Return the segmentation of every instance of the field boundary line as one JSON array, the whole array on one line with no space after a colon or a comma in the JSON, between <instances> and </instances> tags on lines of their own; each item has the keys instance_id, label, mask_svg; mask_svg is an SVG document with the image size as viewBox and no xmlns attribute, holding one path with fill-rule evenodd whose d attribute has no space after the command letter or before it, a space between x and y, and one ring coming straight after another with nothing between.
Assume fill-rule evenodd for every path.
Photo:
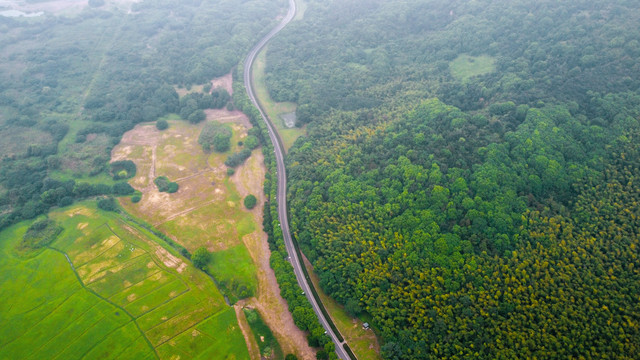
<instances>
[{"instance_id":1,"label":"field boundary line","mask_svg":"<svg viewBox=\"0 0 640 360\"><path fill-rule=\"evenodd\" d=\"M174 180L174 182L179 182L193 178L198 176L203 175L207 173L215 171L216 169L209 166L209 168L207 169L191 175Z\"/></svg>"},{"instance_id":2,"label":"field boundary line","mask_svg":"<svg viewBox=\"0 0 640 360\"><path fill-rule=\"evenodd\" d=\"M80 288L70 295L59 304L51 311L42 318L28 328L22 333L13 339L3 345L3 347L12 343L21 337L32 329L36 326L37 326L52 314L61 306L77 293L83 289ZM32 309L28 311L29 312L35 309L35 308ZM38 306L37 307L43 306L42 305L42 304ZM47 302L45 300L45 302L43 304Z\"/></svg>"},{"instance_id":3,"label":"field boundary line","mask_svg":"<svg viewBox=\"0 0 640 360\"><path fill-rule=\"evenodd\" d=\"M106 315L104 315L96 321L89 327L85 328L80 335L76 337L73 341L69 342L52 358L50 359L54 360L60 357L63 352L65 351L74 344L78 342L88 331L92 329L105 318L106 318Z\"/></svg>"},{"instance_id":4,"label":"field boundary line","mask_svg":"<svg viewBox=\"0 0 640 360\"><path fill-rule=\"evenodd\" d=\"M123 224L124 224L123 228L134 236L140 241L145 244L152 247L152 248L159 247L163 249L173 256L175 256L179 259L181 259L181 255L177 256L175 255L168 249L163 246L164 242L162 241L158 242L142 237L140 230L122 220L123 219L117 219ZM149 251L148 253L156 265L161 269L171 274L175 277L179 279L191 292L192 289L190 285L180 276L176 269L167 266L158 258L154 251ZM146 230L154 237L159 238L151 230ZM174 251L174 249L170 249Z\"/></svg>"},{"instance_id":5,"label":"field boundary line","mask_svg":"<svg viewBox=\"0 0 640 360\"><path fill-rule=\"evenodd\" d=\"M150 255L147 253L134 257L119 265L125 265L120 268L117 272L113 272L110 274L105 274L89 282L86 282L85 285L89 286L97 281L101 280L105 278L110 275L114 275L121 271L129 268L136 265L140 260L143 256ZM96 275L104 273L109 271L119 266L117 265L113 265L100 270Z\"/></svg>"},{"instance_id":6,"label":"field boundary line","mask_svg":"<svg viewBox=\"0 0 640 360\"><path fill-rule=\"evenodd\" d=\"M106 252L113 248L115 246L120 242L122 242L122 239L116 234L114 234L119 240L119 241L90 259L90 260L86 261L83 263L74 265L75 268L79 268L82 267L92 261L101 256ZM106 222L101 225L95 228L94 232L104 226L105 227L107 227L107 229L111 230L108 226ZM113 230L111 233L113 234Z\"/></svg>"},{"instance_id":7,"label":"field boundary line","mask_svg":"<svg viewBox=\"0 0 640 360\"><path fill-rule=\"evenodd\" d=\"M124 307L132 306L130 305L132 305L139 301L144 299L149 296L155 293L156 291L161 289L165 287L170 284L172 284L178 280L176 278L175 280L162 285L153 291L137 299L136 299ZM168 301L166 300L161 303L145 312L140 314L135 318L139 318L148 312L150 312L163 305ZM176 296L169 299L167 300L170 301L177 298L190 290L186 289L177 294Z\"/></svg>"},{"instance_id":8,"label":"field boundary line","mask_svg":"<svg viewBox=\"0 0 640 360\"><path fill-rule=\"evenodd\" d=\"M159 304L155 307L144 312L139 315L138 315L137 319L141 318L142 316L146 315L160 307L182 296L191 291L190 287L189 289L183 291L176 296L176 297L168 299Z\"/></svg>"},{"instance_id":9,"label":"field boundary line","mask_svg":"<svg viewBox=\"0 0 640 360\"><path fill-rule=\"evenodd\" d=\"M129 289L145 281L151 277L161 272L163 272L165 271L161 269L157 269L159 270L155 272L141 280L137 282L123 288L122 291L116 293L110 296L109 299L110 299L124 291Z\"/></svg>"},{"instance_id":10,"label":"field boundary line","mask_svg":"<svg viewBox=\"0 0 640 360\"><path fill-rule=\"evenodd\" d=\"M58 337L64 331L70 326L75 323L75 321L79 319L85 315L94 308L100 304L100 302L96 302L95 304L91 306L81 314L79 315L72 321L63 328L62 329L58 329L58 333L54 336L50 338L46 342L36 349L36 351L40 350L40 349L48 344L54 339ZM30 356L35 352L33 352L28 355Z\"/></svg>"},{"instance_id":11,"label":"field boundary line","mask_svg":"<svg viewBox=\"0 0 640 360\"><path fill-rule=\"evenodd\" d=\"M128 350L130 345L134 343L139 339L142 337L140 335L136 337L133 340L126 344L121 351L114 355L113 359L119 359L121 354Z\"/></svg>"},{"instance_id":12,"label":"field boundary line","mask_svg":"<svg viewBox=\"0 0 640 360\"><path fill-rule=\"evenodd\" d=\"M151 343L142 330L136 320L127 310L122 307L103 297L93 290L89 288L85 285L77 272L74 267L72 262L69 258L67 254L61 250L50 247L49 248L55 251L60 253L65 256L73 272L83 288L90 292L99 298L117 308L121 309L124 313L128 315L136 326L138 330L142 335L151 349L152 349L155 355L156 359L159 359L159 356L155 348Z\"/></svg>"},{"instance_id":13,"label":"field boundary line","mask_svg":"<svg viewBox=\"0 0 640 360\"><path fill-rule=\"evenodd\" d=\"M211 200L201 204L184 210L177 213L175 213L156 223L152 225L155 226L153 227L162 225L179 217L201 209L207 206L215 203L219 201L215 200Z\"/></svg>"},{"instance_id":14,"label":"field boundary line","mask_svg":"<svg viewBox=\"0 0 640 360\"><path fill-rule=\"evenodd\" d=\"M163 324L183 314L187 313L193 309L187 308L187 309L179 312L180 313L175 314L169 318L165 319L167 320L162 320L161 322L154 325L146 330L144 331L147 332L154 329ZM204 300L200 300L200 301L190 306L196 306L200 305L203 301Z\"/></svg>"},{"instance_id":15,"label":"field boundary line","mask_svg":"<svg viewBox=\"0 0 640 360\"><path fill-rule=\"evenodd\" d=\"M215 313L209 315L204 318L188 328L180 332L168 339L157 345L160 346L177 337L194 328L205 321L209 320L209 319L218 315L226 309L222 309Z\"/></svg>"},{"instance_id":16,"label":"field boundary line","mask_svg":"<svg viewBox=\"0 0 640 360\"><path fill-rule=\"evenodd\" d=\"M99 341L95 343L80 356L80 359L84 359L86 355L98 345L105 341L105 340L115 332L121 329L131 323L132 323L132 321L128 321L119 326L115 327L114 329L103 336Z\"/></svg>"}]
</instances>

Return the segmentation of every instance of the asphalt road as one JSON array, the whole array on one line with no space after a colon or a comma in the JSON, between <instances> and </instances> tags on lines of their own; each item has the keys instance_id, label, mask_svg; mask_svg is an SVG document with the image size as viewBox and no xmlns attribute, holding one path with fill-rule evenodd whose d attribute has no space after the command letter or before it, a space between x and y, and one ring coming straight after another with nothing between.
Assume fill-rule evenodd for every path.
<instances>
[{"instance_id":1,"label":"asphalt road","mask_svg":"<svg viewBox=\"0 0 640 360\"><path fill-rule=\"evenodd\" d=\"M298 282L312 306L320 322L335 344L337 355L344 360L350 360L350 358L343 348L343 344L332 330L317 303L311 292L310 285L307 281L302 270L303 265L296 252L290 233L288 221L286 191L286 169L284 163L284 148L275 128L259 104L254 93L251 70L256 56L266 44L271 39L293 19L296 13L296 5L294 0L289 0L289 9L287 14L278 25L274 28L253 47L245 59L244 64L244 83L249 97L252 102L259 110L261 115L267 126L270 138L274 147L277 165L277 192L278 214L281 226L283 232L285 245Z\"/></svg>"}]
</instances>

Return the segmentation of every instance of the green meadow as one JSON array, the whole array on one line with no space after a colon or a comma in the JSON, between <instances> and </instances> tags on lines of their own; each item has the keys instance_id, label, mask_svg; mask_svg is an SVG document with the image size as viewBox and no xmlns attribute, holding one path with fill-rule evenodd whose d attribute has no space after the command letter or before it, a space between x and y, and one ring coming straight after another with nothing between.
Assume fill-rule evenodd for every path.
<instances>
[{"instance_id":1,"label":"green meadow","mask_svg":"<svg viewBox=\"0 0 640 360\"><path fill-rule=\"evenodd\" d=\"M297 138L305 134L305 130L297 127L289 128L286 127L282 118L284 114L295 112L297 107L295 103L287 102L275 102L269 94L265 80L266 55L267 47L258 54L254 64L253 73L256 94L262 106L278 131L280 137L286 150L290 149Z\"/></svg>"},{"instance_id":2,"label":"green meadow","mask_svg":"<svg viewBox=\"0 0 640 360\"><path fill-rule=\"evenodd\" d=\"M79 205L54 211L48 216L65 229L49 247L25 254L16 250L31 222L17 224L0 233L0 323L12 325L0 327L0 358L15 359L102 359L205 358L209 359L248 358L248 351L233 310L225 304L222 296L210 279L171 249L160 247L161 241L145 230L125 220L117 214L104 212L86 202Z\"/></svg>"},{"instance_id":3,"label":"green meadow","mask_svg":"<svg viewBox=\"0 0 640 360\"><path fill-rule=\"evenodd\" d=\"M452 76L458 80L465 82L472 77L487 74L495 71L495 60L493 57L486 55L476 56L476 57L465 54L461 54L457 58L450 62L449 67Z\"/></svg>"}]
</instances>

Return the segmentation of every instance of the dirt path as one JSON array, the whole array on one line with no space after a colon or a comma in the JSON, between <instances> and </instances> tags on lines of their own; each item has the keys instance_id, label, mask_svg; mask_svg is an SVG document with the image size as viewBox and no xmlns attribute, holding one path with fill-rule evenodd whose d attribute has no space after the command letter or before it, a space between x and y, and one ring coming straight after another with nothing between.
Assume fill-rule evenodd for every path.
<instances>
[{"instance_id":1,"label":"dirt path","mask_svg":"<svg viewBox=\"0 0 640 360\"><path fill-rule=\"evenodd\" d=\"M152 147L152 159L151 166L149 172L149 186L152 186L153 182L153 181L156 177L156 156L157 144L153 144Z\"/></svg>"},{"instance_id":2,"label":"dirt path","mask_svg":"<svg viewBox=\"0 0 640 360\"><path fill-rule=\"evenodd\" d=\"M311 360L316 358L314 350L308 346L306 334L297 328L289 311L287 302L280 296L280 290L273 272L269 264L270 251L268 245L266 234L261 230L245 236L243 240L258 268L258 285L257 296L247 300L247 304L257 309L278 340L285 354L296 354L299 359Z\"/></svg>"},{"instance_id":3,"label":"dirt path","mask_svg":"<svg viewBox=\"0 0 640 360\"><path fill-rule=\"evenodd\" d=\"M217 199L213 199L215 200L208 201L198 205L199 206L192 207L179 212L174 213L165 218L160 221L153 224L156 227L166 222L168 222L179 217L200 209L211 204L213 204L220 201Z\"/></svg>"}]
</instances>

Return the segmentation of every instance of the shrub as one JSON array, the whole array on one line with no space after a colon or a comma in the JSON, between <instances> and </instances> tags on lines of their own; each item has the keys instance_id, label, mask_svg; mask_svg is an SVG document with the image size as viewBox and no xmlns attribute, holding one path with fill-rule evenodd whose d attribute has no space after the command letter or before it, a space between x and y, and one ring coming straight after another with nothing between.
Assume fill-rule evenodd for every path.
<instances>
[{"instance_id":1,"label":"shrub","mask_svg":"<svg viewBox=\"0 0 640 360\"><path fill-rule=\"evenodd\" d=\"M199 136L198 141L205 151L210 151L212 147L216 152L224 152L229 150L230 146L230 140L232 136L232 131L226 126L215 122L211 122L206 124Z\"/></svg>"},{"instance_id":2,"label":"shrub","mask_svg":"<svg viewBox=\"0 0 640 360\"><path fill-rule=\"evenodd\" d=\"M122 196L131 194L135 191L133 187L129 184L125 182L119 182L113 185L113 194Z\"/></svg>"},{"instance_id":3,"label":"shrub","mask_svg":"<svg viewBox=\"0 0 640 360\"><path fill-rule=\"evenodd\" d=\"M131 197L131 202L133 203L137 203L141 201L141 195L137 194Z\"/></svg>"},{"instance_id":4,"label":"shrub","mask_svg":"<svg viewBox=\"0 0 640 360\"><path fill-rule=\"evenodd\" d=\"M249 149L252 150L258 147L259 145L259 141L257 137L252 135L250 135L246 137L244 141L245 146Z\"/></svg>"},{"instance_id":5,"label":"shrub","mask_svg":"<svg viewBox=\"0 0 640 360\"><path fill-rule=\"evenodd\" d=\"M178 191L179 187L179 185L175 182L170 182L168 185L167 192L170 193L174 193Z\"/></svg>"},{"instance_id":6,"label":"shrub","mask_svg":"<svg viewBox=\"0 0 640 360\"><path fill-rule=\"evenodd\" d=\"M196 110L188 116L188 121L193 124L196 124L206 119L206 114L201 110Z\"/></svg>"},{"instance_id":7,"label":"shrub","mask_svg":"<svg viewBox=\"0 0 640 360\"><path fill-rule=\"evenodd\" d=\"M191 257L191 260L194 266L202 270L204 270L208 264L210 260L210 254L205 247L199 247L194 253Z\"/></svg>"},{"instance_id":8,"label":"shrub","mask_svg":"<svg viewBox=\"0 0 640 360\"><path fill-rule=\"evenodd\" d=\"M169 125L167 121L164 119L158 119L156 123L156 128L161 131L167 129Z\"/></svg>"},{"instance_id":9,"label":"shrub","mask_svg":"<svg viewBox=\"0 0 640 360\"><path fill-rule=\"evenodd\" d=\"M118 206L114 198L113 197L110 197L99 200L97 204L98 208L107 211L116 211L118 210Z\"/></svg>"},{"instance_id":10,"label":"shrub","mask_svg":"<svg viewBox=\"0 0 640 360\"><path fill-rule=\"evenodd\" d=\"M248 194L244 199L244 204L247 209L253 209L255 206L257 202L257 200L255 196L251 194Z\"/></svg>"},{"instance_id":11,"label":"shrub","mask_svg":"<svg viewBox=\"0 0 640 360\"><path fill-rule=\"evenodd\" d=\"M231 155L225 160L225 164L229 167L236 167L242 164L245 160L251 156L251 152L250 150L245 148L239 152L235 153Z\"/></svg>"},{"instance_id":12,"label":"shrub","mask_svg":"<svg viewBox=\"0 0 640 360\"><path fill-rule=\"evenodd\" d=\"M122 160L116 161L110 164L111 173L114 180L119 180L131 178L135 176L136 172L136 166L134 162L130 160Z\"/></svg>"},{"instance_id":13,"label":"shrub","mask_svg":"<svg viewBox=\"0 0 640 360\"><path fill-rule=\"evenodd\" d=\"M179 187L179 185L178 184L174 182L170 182L168 178L165 176L158 176L154 181L157 187L160 192L174 193L178 191Z\"/></svg>"},{"instance_id":14,"label":"shrub","mask_svg":"<svg viewBox=\"0 0 640 360\"><path fill-rule=\"evenodd\" d=\"M38 249L46 246L55 240L59 234L63 231L62 227L57 225L56 222L50 219L44 219L35 222L30 226L23 237L23 241L20 243L20 247L24 249Z\"/></svg>"}]
</instances>

